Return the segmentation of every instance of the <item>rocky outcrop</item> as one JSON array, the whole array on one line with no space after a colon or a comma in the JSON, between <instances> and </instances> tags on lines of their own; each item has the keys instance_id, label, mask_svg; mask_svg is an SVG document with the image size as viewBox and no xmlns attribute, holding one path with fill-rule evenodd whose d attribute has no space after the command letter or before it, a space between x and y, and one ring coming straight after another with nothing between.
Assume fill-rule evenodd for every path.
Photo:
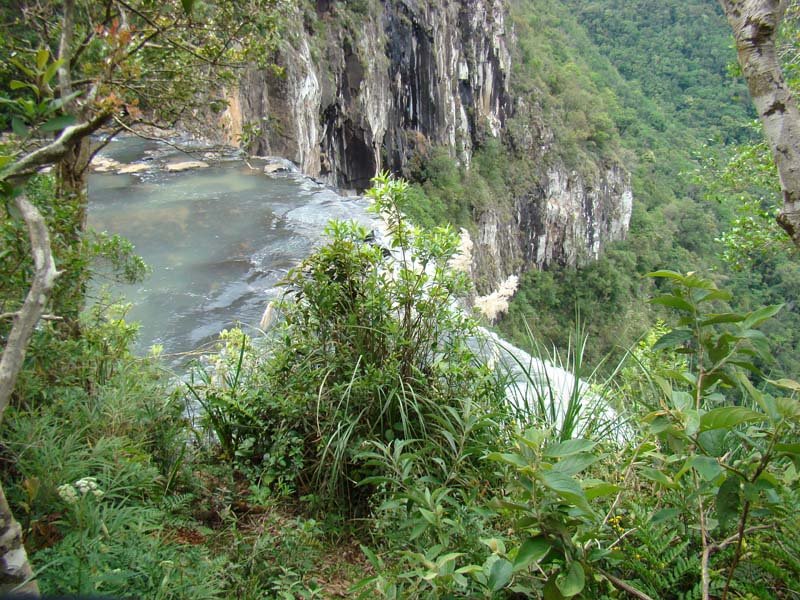
<instances>
[{"instance_id":1,"label":"rocky outcrop","mask_svg":"<svg viewBox=\"0 0 800 600\"><path fill-rule=\"evenodd\" d=\"M380 169L402 172L415 151L434 146L447 146L465 165L470 160L474 143L482 135L499 135L509 110L508 82L510 61L502 0L402 0L383 3L364 1L358 13L343 3L318 1L315 14L298 15L298 22L304 20L305 27L289 36L276 60L280 70L249 71L232 94L229 108L223 118L230 141L251 134L251 149L258 154L276 154L293 160L308 174L343 188L363 189ZM243 131L247 124L257 124L256 131Z\"/></svg>"},{"instance_id":2,"label":"rocky outcrop","mask_svg":"<svg viewBox=\"0 0 800 600\"><path fill-rule=\"evenodd\" d=\"M319 0L296 11L296 29L289 32L275 61L279 69L251 70L241 79L222 121L229 140L245 139L255 154L283 156L295 162L303 172L341 188L363 190L379 170L387 169L401 174L432 147L446 147L462 165L469 166L475 146L489 137L505 136L507 122L523 103L511 97L510 86L513 39L504 0ZM625 234L630 214L631 195L627 174L617 165L602 167L592 177L569 170L551 155L552 134L544 122L526 130L531 167L539 176L536 184L513 199L513 205L475 215L478 232L477 270L490 285L519 270L556 263L572 264L598 255L604 244Z\"/></svg>"},{"instance_id":3,"label":"rocky outcrop","mask_svg":"<svg viewBox=\"0 0 800 600\"><path fill-rule=\"evenodd\" d=\"M624 238L631 218L633 199L628 174L620 166L611 166L590 179L560 165L545 170L540 183L527 193L514 199L513 214L506 215L490 209L478 214L476 218L478 232L475 255L475 271L482 275L484 287L491 287L510 273L533 267L540 268L556 264L573 266L599 257L602 249L608 242Z\"/></svg>"}]
</instances>

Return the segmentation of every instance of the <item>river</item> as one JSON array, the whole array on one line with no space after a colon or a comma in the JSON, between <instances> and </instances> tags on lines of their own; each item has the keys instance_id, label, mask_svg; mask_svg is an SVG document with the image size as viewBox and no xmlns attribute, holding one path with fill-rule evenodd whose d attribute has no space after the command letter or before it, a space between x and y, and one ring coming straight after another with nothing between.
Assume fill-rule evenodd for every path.
<instances>
[{"instance_id":1,"label":"river","mask_svg":"<svg viewBox=\"0 0 800 600\"><path fill-rule=\"evenodd\" d=\"M93 172L89 179L89 226L95 230L119 234L130 240L152 271L141 285L111 285L111 291L133 305L126 318L141 324L137 350L143 351L155 343L163 346L165 354L178 356L208 345L222 329L238 324L256 325L269 300L281 292L275 287L291 267L300 262L320 240L322 231L329 218L353 218L371 224L364 200L340 196L331 190L293 171L270 175L264 173L264 161L247 161L235 155L206 157L201 150L189 157L171 147L132 137L124 137L113 142L101 152L101 159L148 166L146 171L122 174L115 168L106 172ZM210 166L173 172L166 166L199 157ZM102 276L95 278L95 292L104 284Z\"/></svg>"}]
</instances>

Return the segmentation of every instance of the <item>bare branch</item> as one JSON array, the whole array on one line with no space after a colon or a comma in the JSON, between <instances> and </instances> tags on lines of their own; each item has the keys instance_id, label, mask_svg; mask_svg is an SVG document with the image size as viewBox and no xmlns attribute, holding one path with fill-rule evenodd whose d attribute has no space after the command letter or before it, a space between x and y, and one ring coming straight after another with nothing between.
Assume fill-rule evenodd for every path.
<instances>
[{"instance_id":1,"label":"bare branch","mask_svg":"<svg viewBox=\"0 0 800 600\"><path fill-rule=\"evenodd\" d=\"M59 272L56 268L52 253L49 234L45 221L39 210L22 194L13 199L28 228L35 269L34 277L22 307L9 333L0 364L0 422L7 406L23 363L29 341L49 299L50 295Z\"/></svg>"},{"instance_id":2,"label":"bare branch","mask_svg":"<svg viewBox=\"0 0 800 600\"><path fill-rule=\"evenodd\" d=\"M653 600L650 596L634 587L630 584L619 578L599 568L598 572L602 575L617 588L640 600Z\"/></svg>"},{"instance_id":3,"label":"bare branch","mask_svg":"<svg viewBox=\"0 0 800 600\"><path fill-rule=\"evenodd\" d=\"M59 45L58 58L63 61L58 69L59 90L61 98L66 98L72 93L71 72L71 44L73 40L74 32L74 22L75 0L64 0L63 7L62 27ZM73 104L75 100L70 100L64 108L69 111L69 105Z\"/></svg>"},{"instance_id":4,"label":"bare branch","mask_svg":"<svg viewBox=\"0 0 800 600\"><path fill-rule=\"evenodd\" d=\"M100 128L111 117L110 113L102 112L90 120L65 128L57 138L48 144L24 156L10 164L0 172L0 181L8 181L24 175L28 175L43 166L57 162L65 155L71 146Z\"/></svg>"}]
</instances>

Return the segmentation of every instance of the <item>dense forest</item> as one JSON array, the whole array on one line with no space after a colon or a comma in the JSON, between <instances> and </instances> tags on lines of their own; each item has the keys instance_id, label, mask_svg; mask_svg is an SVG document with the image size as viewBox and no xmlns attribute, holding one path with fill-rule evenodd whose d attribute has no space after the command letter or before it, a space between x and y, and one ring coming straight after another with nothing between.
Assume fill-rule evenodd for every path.
<instances>
[{"instance_id":1,"label":"dense forest","mask_svg":"<svg viewBox=\"0 0 800 600\"><path fill-rule=\"evenodd\" d=\"M134 283L145 281L149 270L126 239L87 228L87 176L98 149L120 133L173 140L181 128L203 131L228 102L222 93L255 64L281 82L280 51L300 13L306 34L356 28L383 4L367 0L332 2L103 1L21 2L0 8L0 240L0 333L4 346L0 371L0 591L136 598L654 598L794 598L800 595L800 356L800 263L797 248L775 220L788 189L753 105L723 9L708 0L512 0L498 3L513 29L509 94L519 100L499 135L477 129L469 165L448 148L420 145L401 174L378 173L365 194L385 230L385 245L355 221L330 221L321 245L287 274L258 327L233 326L175 375L157 345L143 356L133 351L138 325L126 321L124 299L96 298L96 276ZM552 134L551 151L543 156L587 177L610 163L628 168L634 199L630 230L599 255L511 276L496 290L474 270L473 241L482 212L513 213L519 197L538 183L526 140L539 119ZM791 2L775 35L788 88L798 90L798 8ZM348 74L366 70L349 54Z\"/></svg>"}]
</instances>

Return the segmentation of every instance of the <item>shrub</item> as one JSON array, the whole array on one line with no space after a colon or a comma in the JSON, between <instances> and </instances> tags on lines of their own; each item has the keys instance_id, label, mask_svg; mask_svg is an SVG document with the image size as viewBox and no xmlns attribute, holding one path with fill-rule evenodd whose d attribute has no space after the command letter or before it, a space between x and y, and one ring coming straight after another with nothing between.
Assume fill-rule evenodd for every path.
<instances>
[{"instance_id":1,"label":"shrub","mask_svg":"<svg viewBox=\"0 0 800 600\"><path fill-rule=\"evenodd\" d=\"M273 334L244 387L250 390L231 413L229 401L213 426L220 441L229 436L221 420L237 414L235 427L252 428L251 460L262 461L265 449L287 432L302 439L304 472L301 478L307 489L312 485L321 503L357 511L366 509L369 491L354 484L376 473L358 456L370 441L421 440L445 449L449 442L442 422L452 419L451 409L458 409L468 400L484 411L501 393L493 373L480 363L470 345L478 324L456 304L471 286L465 274L451 271L446 264L458 250L459 238L449 227L423 231L409 225L397 207L409 193L407 184L382 175L368 194L375 202L375 211L385 218L391 251L368 242L368 230L353 222L332 222L325 231L331 240L290 273L285 282L286 300L281 304L284 322ZM195 390L205 406L222 392L235 393L239 379ZM256 392L251 388L254 377L262 387ZM243 353L239 365L251 365Z\"/></svg>"}]
</instances>

